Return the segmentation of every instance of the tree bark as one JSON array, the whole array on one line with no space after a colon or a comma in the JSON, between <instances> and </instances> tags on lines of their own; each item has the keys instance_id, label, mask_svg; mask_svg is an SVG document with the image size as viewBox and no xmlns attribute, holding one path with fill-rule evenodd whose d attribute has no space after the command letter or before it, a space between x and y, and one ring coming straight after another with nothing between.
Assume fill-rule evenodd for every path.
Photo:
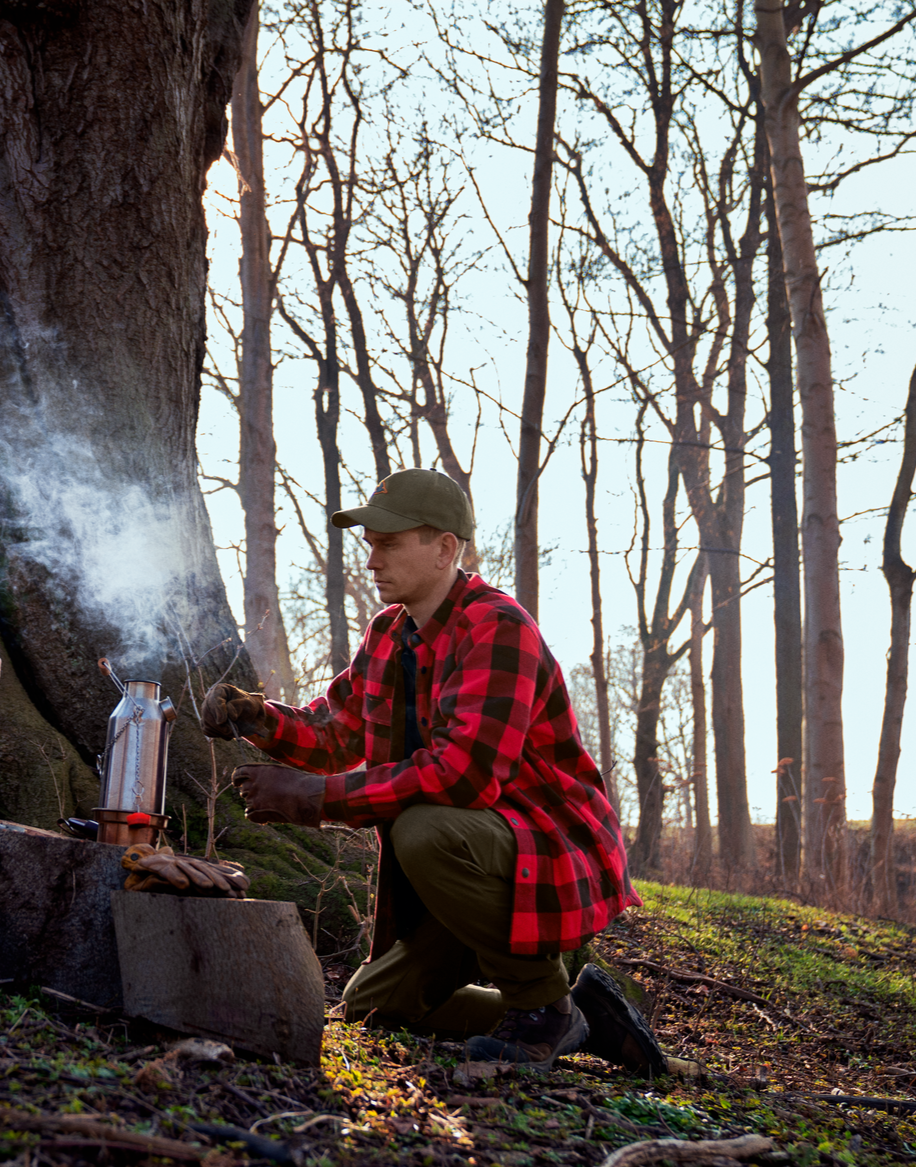
<instances>
[{"instance_id":1,"label":"tree bark","mask_svg":"<svg viewBox=\"0 0 916 1167\"><path fill-rule=\"evenodd\" d=\"M782 5L756 7L761 84L774 195L795 346L797 377L802 413L803 485L802 549L804 566L805 816L805 867L827 899L834 899L843 889L845 870L845 772L841 699L844 657L840 610L838 558L840 540L836 495L836 438L830 351L799 139L798 92L792 82Z\"/></svg>"},{"instance_id":2,"label":"tree bark","mask_svg":"<svg viewBox=\"0 0 916 1167\"><path fill-rule=\"evenodd\" d=\"M539 88L539 103L529 227L529 259L526 285L529 329L525 382L520 430L515 527L515 590L517 600L534 618L538 619L538 481L540 470L540 447L547 374L547 362L550 327L548 290L549 274L548 241L557 97L559 49L564 11L564 0L545 0Z\"/></svg>"},{"instance_id":3,"label":"tree bark","mask_svg":"<svg viewBox=\"0 0 916 1167\"><path fill-rule=\"evenodd\" d=\"M697 883L707 880L711 869L713 852L708 787L706 687L703 674L702 645L705 630L703 619L703 598L707 577L705 561L699 567L694 576L694 584L689 600L691 625L689 659L691 686L693 733L693 777L696 832L694 851L694 870Z\"/></svg>"},{"instance_id":4,"label":"tree bark","mask_svg":"<svg viewBox=\"0 0 916 1167\"><path fill-rule=\"evenodd\" d=\"M123 673L156 679L178 701L188 656L212 650L201 667L212 681L229 667L237 635L218 570L209 523L198 483L194 441L205 330L206 232L201 199L207 168L223 149L225 112L238 62L248 0L152 0L139 7L103 0L87 5L62 1L52 5L6 4L0 30L0 386L3 403L0 587L0 631L16 673L36 711L91 764L104 743L107 719L117 695L95 665L106 654ZM187 771L209 772L209 751L186 701L172 737L170 775L180 789ZM243 654L232 678L247 688L256 680Z\"/></svg>"},{"instance_id":5,"label":"tree bark","mask_svg":"<svg viewBox=\"0 0 916 1167\"><path fill-rule=\"evenodd\" d=\"M903 718L908 682L908 665L912 596L916 574L904 561L901 554L901 537L916 470L916 369L910 379L905 415L904 446L900 469L888 513L884 543L882 569L890 591L891 607L891 633L887 664L886 692L873 794L873 813L871 832L873 911L880 916L892 915L897 905L896 870L893 853L893 803Z\"/></svg>"},{"instance_id":6,"label":"tree bark","mask_svg":"<svg viewBox=\"0 0 916 1167\"><path fill-rule=\"evenodd\" d=\"M767 365L770 389L770 407L768 418L771 440L769 459L771 486L771 515L774 555L774 608L777 716L776 850L779 874L793 888L799 877L801 854L801 793L795 776L801 773L803 716L801 589L799 564L794 403L790 320L772 186L770 182L766 204L768 229L767 254L768 276L767 330L769 350Z\"/></svg>"},{"instance_id":7,"label":"tree bark","mask_svg":"<svg viewBox=\"0 0 916 1167\"><path fill-rule=\"evenodd\" d=\"M677 500L680 478L679 458L677 448L672 445L668 459L667 487L662 506L663 534L663 551L651 614L647 609L648 566L651 547L649 509L643 468L644 416L648 404L643 401L637 421L636 468L637 491L642 519L639 573L633 582L636 591L642 659L642 671L636 723L634 764L639 802L639 817L636 837L630 855L632 869L638 873L657 872L660 864L660 844L663 822L664 791L658 755L658 728L664 683L675 663L689 648L691 640L685 640L678 649L671 651L670 642L687 611L701 565L701 555L694 563L681 598L674 611L670 613L671 591L678 562L678 541Z\"/></svg>"},{"instance_id":8,"label":"tree bark","mask_svg":"<svg viewBox=\"0 0 916 1167\"><path fill-rule=\"evenodd\" d=\"M245 518L244 611L248 651L267 697L294 702L296 695L287 639L280 606L276 572L275 447L272 402L271 320L275 282L270 259L270 235L266 212L262 141L262 117L257 58L259 14L255 3L246 26L241 67L237 75L232 98L232 139L239 177L239 221L242 249L240 267L243 319L239 381L240 446L238 491Z\"/></svg>"},{"instance_id":9,"label":"tree bark","mask_svg":"<svg viewBox=\"0 0 916 1167\"><path fill-rule=\"evenodd\" d=\"M577 345L574 351L578 361L586 397L586 411L580 435L580 451L586 496L586 518L591 596L593 643L590 657L594 682L599 734L600 768L608 797L619 819L620 813L619 797L614 776L615 761L612 754L608 679L606 666L600 576L599 550L595 502L598 468L597 433L594 392L590 369L585 354Z\"/></svg>"}]
</instances>

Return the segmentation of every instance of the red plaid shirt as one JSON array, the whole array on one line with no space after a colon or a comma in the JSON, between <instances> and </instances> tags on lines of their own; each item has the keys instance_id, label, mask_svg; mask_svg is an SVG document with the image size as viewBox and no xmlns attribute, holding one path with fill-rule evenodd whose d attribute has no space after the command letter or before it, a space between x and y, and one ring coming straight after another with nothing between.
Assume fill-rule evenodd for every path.
<instances>
[{"instance_id":1,"label":"red plaid shirt","mask_svg":"<svg viewBox=\"0 0 916 1167\"><path fill-rule=\"evenodd\" d=\"M267 753L286 764L328 775L324 817L358 827L385 826L411 805L423 803L499 811L513 829L518 845L510 948L516 954L542 954L574 949L588 941L626 907L642 903L630 883L617 818L607 800L597 768L581 742L561 672L531 617L511 598L476 577L461 573L440 609L411 637L417 660L416 711L424 747L403 761L405 708L400 657L405 610L397 604L376 615L348 669L333 680L324 696L301 709L271 704L280 721ZM390 891L380 876L373 957L392 943ZM366 770L347 772L365 762Z\"/></svg>"}]
</instances>

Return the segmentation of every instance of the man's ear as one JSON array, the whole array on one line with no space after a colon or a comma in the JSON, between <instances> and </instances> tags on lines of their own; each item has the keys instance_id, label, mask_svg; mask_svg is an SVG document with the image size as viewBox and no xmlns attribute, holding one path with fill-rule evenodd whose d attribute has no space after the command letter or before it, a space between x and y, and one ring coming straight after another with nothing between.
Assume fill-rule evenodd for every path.
<instances>
[{"instance_id":1,"label":"man's ear","mask_svg":"<svg viewBox=\"0 0 916 1167\"><path fill-rule=\"evenodd\" d=\"M439 547L439 553L437 557L436 566L440 569L445 569L451 566L457 553L458 545L458 539L453 533L445 532L440 536Z\"/></svg>"}]
</instances>

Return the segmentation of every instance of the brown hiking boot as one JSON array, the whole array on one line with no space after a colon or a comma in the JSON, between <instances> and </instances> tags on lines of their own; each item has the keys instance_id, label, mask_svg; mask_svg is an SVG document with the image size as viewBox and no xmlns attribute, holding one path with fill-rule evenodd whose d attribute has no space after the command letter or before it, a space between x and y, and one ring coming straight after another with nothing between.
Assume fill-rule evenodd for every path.
<instances>
[{"instance_id":1,"label":"brown hiking boot","mask_svg":"<svg viewBox=\"0 0 916 1167\"><path fill-rule=\"evenodd\" d=\"M648 1077L667 1073L667 1060L642 1014L626 999L621 988L611 976L593 964L585 964L571 991L572 999L586 1017L590 1033L583 1050Z\"/></svg>"},{"instance_id":2,"label":"brown hiking boot","mask_svg":"<svg viewBox=\"0 0 916 1167\"><path fill-rule=\"evenodd\" d=\"M474 1036L466 1044L467 1059L473 1061L498 1062L529 1065L538 1072L546 1073L558 1057L576 1050L588 1036L588 1024L570 996L566 996L551 1004L530 1010L510 1009L491 1036Z\"/></svg>"}]
</instances>

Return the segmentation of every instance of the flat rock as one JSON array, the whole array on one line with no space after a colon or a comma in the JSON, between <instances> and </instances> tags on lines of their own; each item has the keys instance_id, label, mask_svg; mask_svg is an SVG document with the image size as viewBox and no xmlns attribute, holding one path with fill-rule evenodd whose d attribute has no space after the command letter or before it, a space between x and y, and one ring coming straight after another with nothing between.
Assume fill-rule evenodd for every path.
<instances>
[{"instance_id":1,"label":"flat rock","mask_svg":"<svg viewBox=\"0 0 916 1167\"><path fill-rule=\"evenodd\" d=\"M111 891L122 887L127 874L120 864L123 847L66 838L42 830L0 821L0 979L40 985L101 1007L118 1007L122 1004L121 981L110 901Z\"/></svg>"},{"instance_id":2,"label":"flat rock","mask_svg":"<svg viewBox=\"0 0 916 1167\"><path fill-rule=\"evenodd\" d=\"M313 1066L319 1065L324 1013L323 973L294 903L259 900L209 899L117 891L110 895L116 930L126 1012L175 1029L223 1041L260 1055L278 1054L282 1059Z\"/></svg>"}]
</instances>

